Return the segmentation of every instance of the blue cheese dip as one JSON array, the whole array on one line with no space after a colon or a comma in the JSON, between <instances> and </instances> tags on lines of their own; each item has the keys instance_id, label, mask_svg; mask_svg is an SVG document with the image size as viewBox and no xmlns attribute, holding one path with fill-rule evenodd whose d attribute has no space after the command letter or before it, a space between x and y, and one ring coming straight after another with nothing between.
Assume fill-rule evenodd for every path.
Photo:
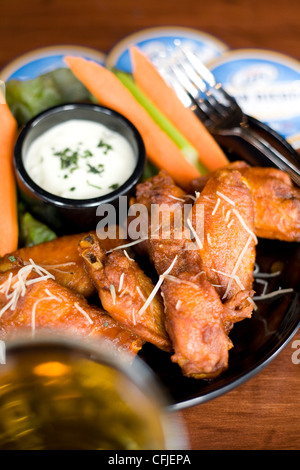
<instances>
[{"instance_id":1,"label":"blue cheese dip","mask_svg":"<svg viewBox=\"0 0 300 470\"><path fill-rule=\"evenodd\" d=\"M54 126L38 137L29 147L24 159L24 165L28 174L35 183L43 189L57 196L74 199L86 199L98 197L108 194L123 184L132 174L136 165L136 157L130 143L120 134L111 130L102 124L87 120L78 120L74 119Z\"/></svg>"}]
</instances>

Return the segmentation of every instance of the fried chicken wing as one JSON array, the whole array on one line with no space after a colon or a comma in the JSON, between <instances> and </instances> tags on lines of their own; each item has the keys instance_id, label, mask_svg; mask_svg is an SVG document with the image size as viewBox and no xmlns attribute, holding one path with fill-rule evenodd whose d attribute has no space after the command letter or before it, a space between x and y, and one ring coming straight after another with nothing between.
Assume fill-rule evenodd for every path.
<instances>
[{"instance_id":1,"label":"fried chicken wing","mask_svg":"<svg viewBox=\"0 0 300 470\"><path fill-rule=\"evenodd\" d=\"M275 239L291 242L292 241L300 241L300 189L294 186L291 180L287 174L279 170L272 168L245 167L239 170L245 179L253 197L255 210L255 229L257 236L262 238Z\"/></svg>"},{"instance_id":2,"label":"fried chicken wing","mask_svg":"<svg viewBox=\"0 0 300 470\"><path fill-rule=\"evenodd\" d=\"M289 242L300 241L300 189L294 186L289 176L281 170L273 168L251 167L245 162L238 161L230 164L225 168L228 170L239 171L250 191L254 202L255 216L255 232L258 237L270 239L276 239ZM202 177L195 180L191 183L191 190L201 191L210 177Z\"/></svg>"},{"instance_id":3,"label":"fried chicken wing","mask_svg":"<svg viewBox=\"0 0 300 470\"><path fill-rule=\"evenodd\" d=\"M190 238L188 229L185 225L184 216L181 217L181 223L175 223L176 216L179 209L183 212L184 208L185 194L176 186L171 178L165 172L160 172L157 176L137 186L136 201L147 206L149 214L153 213L153 205L164 204L165 211L169 213L171 222L168 226L167 235L165 230L158 230L149 237L147 246L151 258L162 282L161 291L164 301L166 317L165 325L172 342L175 353L171 356L172 361L179 364L184 375L197 378L207 378L214 377L227 367L228 361L228 351L230 344L223 322L223 305L216 291L206 279L203 271L201 257ZM151 227L151 217L149 217L149 227ZM156 206L154 210L160 210Z\"/></svg>"},{"instance_id":4,"label":"fried chicken wing","mask_svg":"<svg viewBox=\"0 0 300 470\"><path fill-rule=\"evenodd\" d=\"M186 376L197 378L212 378L220 374L228 365L228 350L231 346L231 342L224 331L223 319L224 307L217 293L213 287L206 279L203 273L199 275L188 272L182 272L176 277L167 277L163 283L162 290L168 314L166 321L166 326L175 345L175 353L172 357L172 361L178 363Z\"/></svg>"},{"instance_id":5,"label":"fried chicken wing","mask_svg":"<svg viewBox=\"0 0 300 470\"><path fill-rule=\"evenodd\" d=\"M97 238L93 234L89 234L83 237L79 244L79 252L84 261L87 272L93 281L98 291L101 302L105 310L115 319L121 324L139 336L144 340L152 343L161 349L169 351L172 347L164 326L164 312L162 300L159 295L154 296L149 306L145 309L144 306L154 287L152 281L142 270L137 263L122 250L112 251L108 254Z\"/></svg>"},{"instance_id":6,"label":"fried chicken wing","mask_svg":"<svg viewBox=\"0 0 300 470\"><path fill-rule=\"evenodd\" d=\"M21 334L33 336L39 331L48 332L66 333L83 338L98 338L132 355L136 355L144 343L141 339L124 328L115 321L101 309L95 306L91 306L83 297L60 285L44 270L35 264L25 265L19 257L13 264L12 268L0 274L0 339L5 340Z\"/></svg>"},{"instance_id":7,"label":"fried chicken wing","mask_svg":"<svg viewBox=\"0 0 300 470\"><path fill-rule=\"evenodd\" d=\"M192 210L192 220L193 226L198 235L198 249L209 281L214 285L222 300L229 300L241 291L247 291L251 295L253 280L253 272L255 261L255 245L257 241L254 232L254 209L252 197L247 186L243 181L241 175L238 171L220 170L210 178L195 203Z\"/></svg>"},{"instance_id":8,"label":"fried chicken wing","mask_svg":"<svg viewBox=\"0 0 300 470\"><path fill-rule=\"evenodd\" d=\"M168 268L176 256L185 258L185 246L189 241L189 234L184 225L184 208L187 203L186 193L182 189L175 185L171 177L165 171L161 171L153 178L148 180L141 184L137 185L136 192L136 202L147 208L148 241L144 242L143 252L148 254L158 273L160 274ZM136 250L140 251L140 245L136 245Z\"/></svg>"},{"instance_id":9,"label":"fried chicken wing","mask_svg":"<svg viewBox=\"0 0 300 470\"><path fill-rule=\"evenodd\" d=\"M10 258L18 257L22 258L25 262L29 262L31 258L37 264L43 267L55 276L55 280L62 285L87 298L91 297L96 291L93 283L87 273L83 265L83 261L78 252L78 244L84 235L82 234L69 235L60 237L51 241L42 243L34 246L22 248L0 259L0 272L2 265L12 266ZM103 245L109 250L119 244L124 243L124 239L119 239L119 228L116 226L116 236L102 240Z\"/></svg>"}]
</instances>

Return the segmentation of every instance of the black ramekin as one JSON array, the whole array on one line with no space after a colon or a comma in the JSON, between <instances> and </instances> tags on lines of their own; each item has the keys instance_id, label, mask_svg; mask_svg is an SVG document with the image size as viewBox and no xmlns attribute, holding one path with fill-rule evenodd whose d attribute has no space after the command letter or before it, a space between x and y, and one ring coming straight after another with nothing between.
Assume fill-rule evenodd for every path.
<instances>
[{"instance_id":1,"label":"black ramekin","mask_svg":"<svg viewBox=\"0 0 300 470\"><path fill-rule=\"evenodd\" d=\"M14 150L14 164L17 183L23 198L30 207L31 212L40 220L46 223L59 234L70 233L95 229L99 218L96 214L97 207L102 204L112 204L118 212L118 202L120 196L127 196L128 200L134 192L136 184L140 181L143 174L146 159L144 143L136 127L125 117L112 109L98 105L86 103L72 103L53 107L37 115L24 126L19 135ZM72 199L56 196L44 190L33 181L25 170L23 158L30 144L40 135L50 128L71 119L84 119L100 123L124 136L130 143L136 156L136 166L130 178L117 189L104 196L88 199Z\"/></svg>"}]
</instances>

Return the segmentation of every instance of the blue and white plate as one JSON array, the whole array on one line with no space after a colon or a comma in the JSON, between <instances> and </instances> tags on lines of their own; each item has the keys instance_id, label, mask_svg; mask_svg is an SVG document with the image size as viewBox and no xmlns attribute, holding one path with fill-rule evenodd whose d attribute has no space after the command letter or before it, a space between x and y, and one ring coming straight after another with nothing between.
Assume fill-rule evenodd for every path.
<instances>
[{"instance_id":1,"label":"blue and white plate","mask_svg":"<svg viewBox=\"0 0 300 470\"><path fill-rule=\"evenodd\" d=\"M169 55L179 43L190 49L205 63L213 60L221 56L224 52L228 50L228 46L217 38L204 32L195 29L180 27L159 27L157 28L151 28L139 31L128 36L116 44L114 48L107 54L106 65L109 67L114 67L128 73L132 73L132 66L129 52L129 48L134 45L137 46L154 62L160 57L165 57Z\"/></svg>"},{"instance_id":2,"label":"blue and white plate","mask_svg":"<svg viewBox=\"0 0 300 470\"><path fill-rule=\"evenodd\" d=\"M64 56L68 55L79 56L97 61L103 65L105 62L105 53L87 47L68 45L60 45L58 46L45 47L39 49L33 50L18 57L3 68L0 72L0 79L3 81L8 81L12 79L25 80L33 79L41 75L52 71L56 69L66 67L64 60Z\"/></svg>"},{"instance_id":3,"label":"blue and white plate","mask_svg":"<svg viewBox=\"0 0 300 470\"><path fill-rule=\"evenodd\" d=\"M241 49L228 52L208 65L216 78L223 86L228 93L235 97L245 113L265 123L288 141L296 149L300 149L300 62L288 56L273 51L250 49Z\"/></svg>"}]
</instances>

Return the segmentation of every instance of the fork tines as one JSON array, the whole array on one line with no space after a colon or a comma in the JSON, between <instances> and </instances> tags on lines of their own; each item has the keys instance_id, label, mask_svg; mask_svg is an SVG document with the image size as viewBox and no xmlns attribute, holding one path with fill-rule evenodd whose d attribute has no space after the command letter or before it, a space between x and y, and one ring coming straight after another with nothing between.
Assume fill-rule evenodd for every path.
<instances>
[{"instance_id":1,"label":"fork tines","mask_svg":"<svg viewBox=\"0 0 300 470\"><path fill-rule=\"evenodd\" d=\"M209 128L211 122L217 124L219 118L215 111L221 116L226 115L226 109L230 105L224 92L216 81L213 75L195 54L187 48L182 47L178 47L173 55L164 62L156 65L158 69L164 79L174 90L185 107L190 107Z\"/></svg>"}]
</instances>

